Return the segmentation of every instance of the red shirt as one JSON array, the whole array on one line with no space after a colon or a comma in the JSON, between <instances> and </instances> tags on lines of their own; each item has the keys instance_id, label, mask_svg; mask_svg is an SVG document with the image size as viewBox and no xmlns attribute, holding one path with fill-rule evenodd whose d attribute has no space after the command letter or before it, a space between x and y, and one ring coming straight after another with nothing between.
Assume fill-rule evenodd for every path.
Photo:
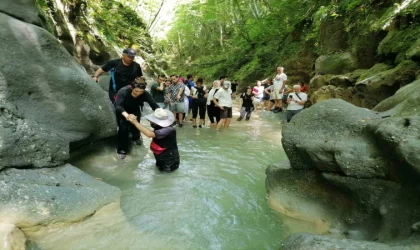
<instances>
[{"instance_id":1,"label":"red shirt","mask_svg":"<svg viewBox=\"0 0 420 250\"><path fill-rule=\"evenodd\" d=\"M300 90L301 92L305 92L306 94L307 90L307 86L305 85L303 85Z\"/></svg>"}]
</instances>

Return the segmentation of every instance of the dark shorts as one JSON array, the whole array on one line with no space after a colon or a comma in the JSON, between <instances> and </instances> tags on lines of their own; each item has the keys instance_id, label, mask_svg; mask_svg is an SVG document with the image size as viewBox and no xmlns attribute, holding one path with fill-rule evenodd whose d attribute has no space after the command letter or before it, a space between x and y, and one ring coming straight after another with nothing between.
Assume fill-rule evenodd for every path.
<instances>
[{"instance_id":1,"label":"dark shorts","mask_svg":"<svg viewBox=\"0 0 420 250\"><path fill-rule=\"evenodd\" d=\"M228 118L232 118L232 107L222 107L225 109L221 110L220 111L220 118L223 119Z\"/></svg>"}]
</instances>

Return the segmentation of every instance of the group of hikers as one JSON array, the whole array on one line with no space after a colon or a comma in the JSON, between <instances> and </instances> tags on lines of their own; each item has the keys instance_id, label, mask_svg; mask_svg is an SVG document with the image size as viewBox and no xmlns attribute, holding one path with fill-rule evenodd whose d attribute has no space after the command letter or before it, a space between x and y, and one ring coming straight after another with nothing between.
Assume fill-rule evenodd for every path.
<instances>
[{"instance_id":1,"label":"group of hikers","mask_svg":"<svg viewBox=\"0 0 420 250\"><path fill-rule=\"evenodd\" d=\"M156 159L156 167L162 171L172 171L178 168L180 163L174 124L183 127L185 120L192 120L192 128L202 128L205 124L206 111L212 128L215 126L217 131L222 128L229 128L232 117L232 108L236 95L238 85L237 81L230 82L226 76L222 76L217 80L213 81L211 88L205 87L203 78L198 78L195 82L192 74L187 75L185 80L177 75L171 75L169 79L163 75L159 75L149 91L146 90L146 84L140 65L134 61L136 54L134 49L128 48L123 50L122 58L109 61L95 72L92 79L99 83L99 76L105 72L110 72L109 97L115 108L116 118L118 127L117 144L117 154L120 159L125 159L129 146L131 133L131 141L138 145L142 145L141 133L152 139L150 147ZM283 67L277 67L277 76L262 81L258 81L255 87L247 87L245 92L240 95L242 103L238 122L243 119L250 120L252 112L259 108L279 112L283 109L283 104L287 105L287 122L303 108L308 96L300 91L302 86L296 85L291 89L287 87L287 77L283 72ZM140 123L142 108L146 101L154 112L143 117L149 121L153 130L148 129ZM200 119L197 125L197 115ZM191 118L187 118L191 113Z\"/></svg>"}]
</instances>

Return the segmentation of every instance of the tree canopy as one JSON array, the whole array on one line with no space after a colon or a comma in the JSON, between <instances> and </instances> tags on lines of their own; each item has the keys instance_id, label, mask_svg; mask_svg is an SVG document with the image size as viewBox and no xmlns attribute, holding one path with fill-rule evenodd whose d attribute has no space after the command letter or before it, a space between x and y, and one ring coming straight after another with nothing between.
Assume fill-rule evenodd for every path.
<instances>
[{"instance_id":1,"label":"tree canopy","mask_svg":"<svg viewBox=\"0 0 420 250\"><path fill-rule=\"evenodd\" d=\"M375 0L298 0L294 1L282 0L194 0L178 7L175 21L165 40L156 42L155 47L157 52L171 62L171 66L180 74L193 73L209 78L213 78L219 75L226 74L232 78L253 80L274 72L274 67L280 64L299 64L298 60L303 60L310 54L335 53L334 48L326 48L327 44L320 42L326 40L323 24L328 21L338 20L337 28L344 28L349 35L347 41L342 41L349 46L355 46L359 44L368 43L370 32L379 32L392 15L387 15L382 10L389 7L391 12L397 10L399 1ZM415 11L416 5L412 5L404 11Z\"/></svg>"}]
</instances>

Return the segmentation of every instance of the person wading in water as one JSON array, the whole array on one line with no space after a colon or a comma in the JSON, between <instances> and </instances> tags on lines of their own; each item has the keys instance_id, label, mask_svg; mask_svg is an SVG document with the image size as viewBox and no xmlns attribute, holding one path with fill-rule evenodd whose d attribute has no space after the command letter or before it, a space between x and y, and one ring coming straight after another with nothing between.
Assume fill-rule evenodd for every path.
<instances>
[{"instance_id":1,"label":"person wading in water","mask_svg":"<svg viewBox=\"0 0 420 250\"><path fill-rule=\"evenodd\" d=\"M207 96L207 111L210 122L210 127L216 125L220 120L220 112L219 110L215 105L213 101L213 98L220 88L220 84L218 80L215 80L213 83L212 87L209 92Z\"/></svg>"},{"instance_id":2,"label":"person wading in water","mask_svg":"<svg viewBox=\"0 0 420 250\"><path fill-rule=\"evenodd\" d=\"M197 114L199 114L200 118L199 127L200 129L204 125L206 110L207 95L207 91L204 88L203 84L203 80L202 78L198 78L196 85L195 90L192 97L192 107L193 127L197 128L196 122Z\"/></svg>"},{"instance_id":3,"label":"person wading in water","mask_svg":"<svg viewBox=\"0 0 420 250\"><path fill-rule=\"evenodd\" d=\"M98 69L92 77L94 81L99 82L99 77L102 73L106 72L110 72L111 76L109 86L109 92L108 90L110 101L114 103L116 95L120 89L130 84L134 81L139 79L143 74L140 65L134 61L136 54L136 50L129 48L123 50L122 58L109 61L105 65Z\"/></svg>"},{"instance_id":4,"label":"person wading in water","mask_svg":"<svg viewBox=\"0 0 420 250\"><path fill-rule=\"evenodd\" d=\"M129 132L131 131L132 136L132 140L136 144L141 146L142 142L139 131L129 123L130 118L140 121L141 113L140 106L146 101L154 111L159 107L152 97L149 93L145 91L145 85L137 84L132 85L134 86L127 86L123 88L117 93L117 97L115 101L115 106L117 118L117 124L119 128L117 138L117 154L120 159L125 159L128 150L129 138Z\"/></svg>"},{"instance_id":5,"label":"person wading in water","mask_svg":"<svg viewBox=\"0 0 420 250\"><path fill-rule=\"evenodd\" d=\"M229 128L230 123L232 116L232 96L234 99L235 95L236 94L232 94L232 90L230 89L231 85L231 81L224 81L219 91L214 95L213 100L215 106L219 108L220 116L220 120L216 126L216 130L219 131L222 125L224 124L224 128Z\"/></svg>"},{"instance_id":6,"label":"person wading in water","mask_svg":"<svg viewBox=\"0 0 420 250\"><path fill-rule=\"evenodd\" d=\"M237 121L241 121L246 115L246 121L250 121L249 120L254 109L253 101L254 99L254 94L252 93L252 89L249 85L245 93L241 94L240 98L243 100L242 105L240 112L240 116L237 120Z\"/></svg>"},{"instance_id":7,"label":"person wading in water","mask_svg":"<svg viewBox=\"0 0 420 250\"><path fill-rule=\"evenodd\" d=\"M176 132L175 128L171 126L174 121L174 116L169 110L165 110L161 108L158 108L151 114L144 117L149 120L151 127L154 128L154 131L150 130L139 123L134 117L130 117L129 120L138 130L146 136L153 139L150 145L151 152L153 152L156 160L156 167L161 171L173 171L178 169L180 162L180 158L177 145Z\"/></svg>"}]
</instances>

